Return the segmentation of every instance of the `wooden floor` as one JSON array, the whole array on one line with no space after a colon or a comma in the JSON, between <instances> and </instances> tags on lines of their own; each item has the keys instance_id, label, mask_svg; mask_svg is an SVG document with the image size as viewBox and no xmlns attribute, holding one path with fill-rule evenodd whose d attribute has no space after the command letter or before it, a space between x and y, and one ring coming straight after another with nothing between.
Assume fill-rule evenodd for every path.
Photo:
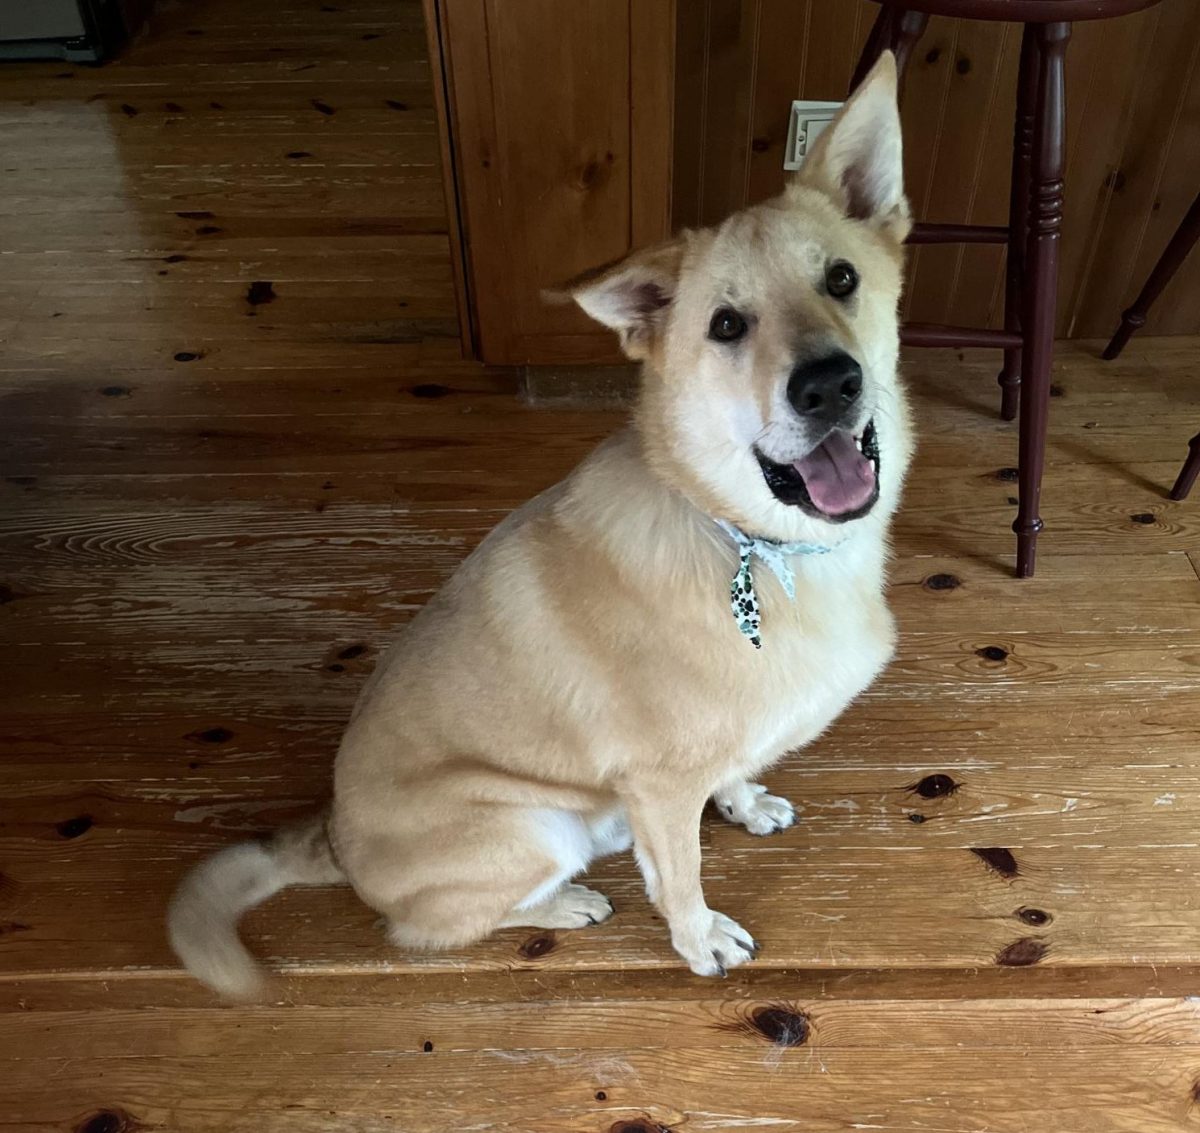
<instances>
[{"instance_id":1,"label":"wooden floor","mask_svg":"<svg viewBox=\"0 0 1200 1133\"><path fill-rule=\"evenodd\" d=\"M1039 576L1022 584L1011 578L1015 432L996 418L995 356L922 353L905 362L919 405L921 451L897 530L893 598L903 631L898 657L884 678L822 739L769 777L800 811L798 826L765 842L714 821L703 828L707 893L765 944L761 961L719 983L681 970L625 856L595 870L619 915L582 934L509 931L466 953L414 956L386 948L370 914L344 890L292 891L249 918L247 938L287 976L278 1004L227 1009L177 971L163 936L163 902L182 871L202 854L302 813L323 794L338 733L377 653L505 512L560 477L620 420L616 411L524 405L513 378L460 360L420 9L410 2L286 0L274 6L199 0L170 6L126 60L97 70L49 63L0 69L0 734L0 1125L7 1131L300 1133L691 1133L702 1130L1134 1133L1200 1128L1200 507L1164 499L1200 415L1200 340L1136 340L1118 364L1100 364L1095 344L1065 344L1058 359Z\"/></svg>"}]
</instances>

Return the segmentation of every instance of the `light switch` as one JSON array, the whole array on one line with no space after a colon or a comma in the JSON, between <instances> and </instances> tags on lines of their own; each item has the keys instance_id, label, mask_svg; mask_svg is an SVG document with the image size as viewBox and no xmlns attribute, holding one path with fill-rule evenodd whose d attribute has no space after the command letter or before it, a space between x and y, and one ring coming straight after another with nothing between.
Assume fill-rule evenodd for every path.
<instances>
[{"instance_id":1,"label":"light switch","mask_svg":"<svg viewBox=\"0 0 1200 1133\"><path fill-rule=\"evenodd\" d=\"M844 103L796 100L792 104L788 133L784 151L784 170L796 170L800 168L809 150L820 134L831 122Z\"/></svg>"}]
</instances>

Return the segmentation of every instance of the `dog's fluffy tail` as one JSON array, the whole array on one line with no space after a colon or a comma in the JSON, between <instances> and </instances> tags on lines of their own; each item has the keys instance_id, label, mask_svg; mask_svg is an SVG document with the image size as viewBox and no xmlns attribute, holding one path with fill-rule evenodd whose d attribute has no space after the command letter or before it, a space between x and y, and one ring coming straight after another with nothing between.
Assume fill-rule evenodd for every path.
<instances>
[{"instance_id":1,"label":"dog's fluffy tail","mask_svg":"<svg viewBox=\"0 0 1200 1133\"><path fill-rule=\"evenodd\" d=\"M334 858L327 831L327 814L323 813L280 830L267 842L246 842L233 845L202 861L185 876L172 899L168 915L168 932L173 949L185 966L201 981L229 998L256 999L266 988L261 969L239 939L236 925L244 913L290 885L337 883L346 879Z\"/></svg>"}]
</instances>

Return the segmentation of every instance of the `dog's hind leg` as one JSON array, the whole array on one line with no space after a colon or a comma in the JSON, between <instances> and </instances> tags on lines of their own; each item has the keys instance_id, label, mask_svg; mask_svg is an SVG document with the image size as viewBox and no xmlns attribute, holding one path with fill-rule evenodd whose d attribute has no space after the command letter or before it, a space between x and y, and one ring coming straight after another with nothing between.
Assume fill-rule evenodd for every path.
<instances>
[{"instance_id":1,"label":"dog's hind leg","mask_svg":"<svg viewBox=\"0 0 1200 1133\"><path fill-rule=\"evenodd\" d=\"M581 928L601 923L613 915L614 909L608 898L596 891L581 885L567 883L549 897L532 906L519 906L506 916L498 927L527 927L563 929Z\"/></svg>"},{"instance_id":2,"label":"dog's hind leg","mask_svg":"<svg viewBox=\"0 0 1200 1133\"><path fill-rule=\"evenodd\" d=\"M384 915L389 940L403 948L436 949L468 946L502 927L578 928L601 922L613 913L606 897L569 881L585 869L600 848L599 840L581 815L551 808L516 809L485 806L476 813L464 812L449 851L418 864L415 849L375 857L370 864L372 878L358 880L359 894Z\"/></svg>"},{"instance_id":3,"label":"dog's hind leg","mask_svg":"<svg viewBox=\"0 0 1200 1133\"><path fill-rule=\"evenodd\" d=\"M539 887L506 916L499 927L577 928L600 923L613 915L613 906L606 896L585 886L569 883L569 879L592 859L628 849L632 843L632 833L623 807L617 806L586 817L560 812L540 812L538 826L563 866L565 883L546 895L547 885Z\"/></svg>"}]
</instances>

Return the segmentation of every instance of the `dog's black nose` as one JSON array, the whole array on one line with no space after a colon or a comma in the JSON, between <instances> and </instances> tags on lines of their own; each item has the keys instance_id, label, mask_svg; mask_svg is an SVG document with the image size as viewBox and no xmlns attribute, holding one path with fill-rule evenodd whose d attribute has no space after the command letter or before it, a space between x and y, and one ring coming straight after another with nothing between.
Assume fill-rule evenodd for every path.
<instances>
[{"instance_id":1,"label":"dog's black nose","mask_svg":"<svg viewBox=\"0 0 1200 1133\"><path fill-rule=\"evenodd\" d=\"M847 353L839 351L824 357L797 365L790 374L787 390L788 400L799 415L831 424L837 423L845 412L859 397L862 387L862 371L860 365Z\"/></svg>"}]
</instances>

